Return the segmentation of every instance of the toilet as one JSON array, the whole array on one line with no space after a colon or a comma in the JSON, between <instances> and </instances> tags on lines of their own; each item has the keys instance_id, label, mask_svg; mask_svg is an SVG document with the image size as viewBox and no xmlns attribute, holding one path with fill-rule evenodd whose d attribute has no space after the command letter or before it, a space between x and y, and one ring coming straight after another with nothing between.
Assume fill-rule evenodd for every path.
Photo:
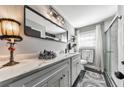
<instances>
[{"instance_id":1,"label":"toilet","mask_svg":"<svg viewBox=\"0 0 124 93\"><path fill-rule=\"evenodd\" d=\"M81 66L81 69L84 70L84 65L88 63L88 61L83 59L82 58L80 62Z\"/></svg>"},{"instance_id":2,"label":"toilet","mask_svg":"<svg viewBox=\"0 0 124 93\"><path fill-rule=\"evenodd\" d=\"M83 65L87 64L88 63L87 60L81 59L80 63Z\"/></svg>"}]
</instances>

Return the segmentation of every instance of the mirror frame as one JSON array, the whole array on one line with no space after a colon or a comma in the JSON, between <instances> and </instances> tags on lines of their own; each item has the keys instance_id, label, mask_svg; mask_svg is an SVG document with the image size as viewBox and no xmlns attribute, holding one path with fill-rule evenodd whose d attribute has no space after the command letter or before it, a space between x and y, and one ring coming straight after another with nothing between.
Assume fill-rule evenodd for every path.
<instances>
[{"instance_id":1,"label":"mirror frame","mask_svg":"<svg viewBox=\"0 0 124 93\"><path fill-rule=\"evenodd\" d=\"M33 9L29 6L28 5L24 5L24 34L27 36L38 38L46 40L54 41L64 43L68 43L68 30L67 30L56 23L46 17L40 13ZM27 34L26 29L26 9L28 9L36 14L41 17L53 24L59 27L67 32L67 42L56 40L54 40L46 38L38 37L32 36Z\"/></svg>"}]
</instances>

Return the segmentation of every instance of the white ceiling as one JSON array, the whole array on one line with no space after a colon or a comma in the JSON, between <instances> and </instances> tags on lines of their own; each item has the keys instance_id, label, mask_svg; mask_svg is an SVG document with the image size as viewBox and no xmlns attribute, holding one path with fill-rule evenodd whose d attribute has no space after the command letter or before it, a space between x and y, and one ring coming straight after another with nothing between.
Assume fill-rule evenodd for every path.
<instances>
[{"instance_id":1,"label":"white ceiling","mask_svg":"<svg viewBox=\"0 0 124 93\"><path fill-rule=\"evenodd\" d=\"M68 21L73 27L80 27L88 25L95 23L100 22L104 20L109 17L110 17L115 14L117 10L117 6L115 5L56 5L52 6Z\"/></svg>"}]
</instances>

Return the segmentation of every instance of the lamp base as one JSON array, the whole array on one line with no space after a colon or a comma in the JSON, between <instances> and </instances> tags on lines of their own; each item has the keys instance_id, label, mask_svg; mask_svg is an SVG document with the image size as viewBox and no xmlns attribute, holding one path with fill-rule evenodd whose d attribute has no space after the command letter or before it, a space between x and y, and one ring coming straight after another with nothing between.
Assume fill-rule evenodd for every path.
<instances>
[{"instance_id":1,"label":"lamp base","mask_svg":"<svg viewBox=\"0 0 124 93\"><path fill-rule=\"evenodd\" d=\"M16 65L17 64L19 64L19 62L11 61L13 62L9 62L4 65L3 66L3 67Z\"/></svg>"}]
</instances>

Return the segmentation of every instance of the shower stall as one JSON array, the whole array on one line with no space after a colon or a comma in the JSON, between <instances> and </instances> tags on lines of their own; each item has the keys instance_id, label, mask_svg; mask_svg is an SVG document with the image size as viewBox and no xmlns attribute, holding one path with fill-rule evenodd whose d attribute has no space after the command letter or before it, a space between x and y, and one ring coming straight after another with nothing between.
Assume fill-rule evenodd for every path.
<instances>
[{"instance_id":1,"label":"shower stall","mask_svg":"<svg viewBox=\"0 0 124 93\"><path fill-rule=\"evenodd\" d=\"M114 85L117 86L118 79L116 78L115 73L118 69L118 22L119 18L117 16L109 27L107 31L105 33L105 40L106 38L105 43L106 46L105 51L105 59L106 57L105 63L106 61L105 66L105 70L111 80L111 83L112 81Z\"/></svg>"}]
</instances>

